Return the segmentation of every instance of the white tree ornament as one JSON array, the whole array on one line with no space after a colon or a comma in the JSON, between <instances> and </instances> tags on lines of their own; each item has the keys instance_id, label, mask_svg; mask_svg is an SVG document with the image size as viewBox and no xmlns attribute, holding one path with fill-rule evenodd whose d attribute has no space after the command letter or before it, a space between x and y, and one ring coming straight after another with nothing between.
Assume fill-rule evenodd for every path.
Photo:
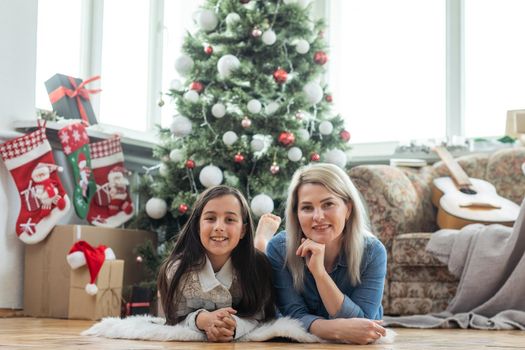
<instances>
[{"instance_id":1,"label":"white tree ornament","mask_svg":"<svg viewBox=\"0 0 525 350\"><path fill-rule=\"evenodd\" d=\"M280 107L279 103L273 101L266 105L265 109L265 113L268 115L273 115Z\"/></svg>"},{"instance_id":2,"label":"white tree ornament","mask_svg":"<svg viewBox=\"0 0 525 350\"><path fill-rule=\"evenodd\" d=\"M262 150L264 150L263 149L265 145L263 140L261 139L253 139L250 144L251 148L254 152L258 152Z\"/></svg>"},{"instance_id":3,"label":"white tree ornament","mask_svg":"<svg viewBox=\"0 0 525 350\"><path fill-rule=\"evenodd\" d=\"M183 76L184 76L188 75L191 71L194 65L194 62L190 56L186 55L183 55L176 59L175 64L175 68L178 73Z\"/></svg>"},{"instance_id":4,"label":"white tree ornament","mask_svg":"<svg viewBox=\"0 0 525 350\"><path fill-rule=\"evenodd\" d=\"M211 10L206 9L201 11L197 17L197 23L199 27L203 30L208 32L214 30L216 27L218 23L218 19L215 13Z\"/></svg>"},{"instance_id":5,"label":"white tree ornament","mask_svg":"<svg viewBox=\"0 0 525 350\"><path fill-rule=\"evenodd\" d=\"M240 62L239 60L236 56L229 54L223 56L219 59L217 63L217 67L219 75L223 78L226 78L230 76L232 72L240 67Z\"/></svg>"},{"instance_id":6,"label":"white tree ornament","mask_svg":"<svg viewBox=\"0 0 525 350\"><path fill-rule=\"evenodd\" d=\"M184 100L194 103L198 102L199 98L199 94L195 91L194 90L190 90L183 94L183 96Z\"/></svg>"},{"instance_id":7,"label":"white tree ornament","mask_svg":"<svg viewBox=\"0 0 525 350\"><path fill-rule=\"evenodd\" d=\"M300 139L304 141L308 141L310 139L310 135L307 129L302 128L298 130L297 135Z\"/></svg>"},{"instance_id":8,"label":"white tree ornament","mask_svg":"<svg viewBox=\"0 0 525 350\"><path fill-rule=\"evenodd\" d=\"M262 106L259 100L255 99L251 99L247 104L247 108L250 113L255 114L259 113L261 110Z\"/></svg>"},{"instance_id":9,"label":"white tree ornament","mask_svg":"<svg viewBox=\"0 0 525 350\"><path fill-rule=\"evenodd\" d=\"M290 148L287 154L288 157L291 161L295 162L299 161L302 157L303 154L302 153L301 149L297 147L294 147Z\"/></svg>"},{"instance_id":10,"label":"white tree ornament","mask_svg":"<svg viewBox=\"0 0 525 350\"><path fill-rule=\"evenodd\" d=\"M176 162L181 162L184 158L184 153L182 150L178 149L174 149L170 152L169 156L171 161Z\"/></svg>"},{"instance_id":11,"label":"white tree ornament","mask_svg":"<svg viewBox=\"0 0 525 350\"><path fill-rule=\"evenodd\" d=\"M276 35L274 31L270 29L269 29L262 34L262 40L264 44L269 45L273 45L276 41Z\"/></svg>"},{"instance_id":12,"label":"white tree ornament","mask_svg":"<svg viewBox=\"0 0 525 350\"><path fill-rule=\"evenodd\" d=\"M183 86L181 81L177 79L172 79L170 83L170 89L173 90L179 91L182 90Z\"/></svg>"},{"instance_id":13,"label":"white tree ornament","mask_svg":"<svg viewBox=\"0 0 525 350\"><path fill-rule=\"evenodd\" d=\"M165 177L169 175L169 170L168 166L164 163L162 163L159 168L159 172L161 176Z\"/></svg>"},{"instance_id":14,"label":"white tree ornament","mask_svg":"<svg viewBox=\"0 0 525 350\"><path fill-rule=\"evenodd\" d=\"M146 204L145 210L148 216L153 219L160 219L166 215L167 211L167 204L164 199L160 198L154 197L148 200Z\"/></svg>"},{"instance_id":15,"label":"white tree ornament","mask_svg":"<svg viewBox=\"0 0 525 350\"><path fill-rule=\"evenodd\" d=\"M324 135L329 135L331 134L333 130L333 126L331 122L329 121L324 121L319 124L319 132Z\"/></svg>"},{"instance_id":16,"label":"white tree ornament","mask_svg":"<svg viewBox=\"0 0 525 350\"><path fill-rule=\"evenodd\" d=\"M309 82L303 87L303 91L307 99L310 104L314 105L318 103L322 100L323 94L323 90L319 84L315 82Z\"/></svg>"},{"instance_id":17,"label":"white tree ornament","mask_svg":"<svg viewBox=\"0 0 525 350\"><path fill-rule=\"evenodd\" d=\"M345 152L339 149L334 149L327 151L324 155L324 160L325 162L334 164L341 168L345 168L347 161L347 156Z\"/></svg>"},{"instance_id":18,"label":"white tree ornament","mask_svg":"<svg viewBox=\"0 0 525 350\"><path fill-rule=\"evenodd\" d=\"M223 174L221 170L216 166L212 165L208 165L203 168L202 169L199 175L199 180L202 185L207 188L209 187L216 186L222 183L223 179Z\"/></svg>"},{"instance_id":19,"label":"white tree ornament","mask_svg":"<svg viewBox=\"0 0 525 350\"><path fill-rule=\"evenodd\" d=\"M274 207L274 203L272 199L272 198L265 194L259 194L252 198L251 205L250 204L253 214L259 217L266 213L270 213L273 211Z\"/></svg>"},{"instance_id":20,"label":"white tree ornament","mask_svg":"<svg viewBox=\"0 0 525 350\"><path fill-rule=\"evenodd\" d=\"M228 131L224 133L222 139L225 144L229 146L235 143L238 139L238 137L236 133L232 131Z\"/></svg>"},{"instance_id":21,"label":"white tree ornament","mask_svg":"<svg viewBox=\"0 0 525 350\"><path fill-rule=\"evenodd\" d=\"M307 41L303 39L299 39L296 43L295 46L296 52L300 54L305 54L309 51L310 47L310 45Z\"/></svg>"},{"instance_id":22,"label":"white tree ornament","mask_svg":"<svg viewBox=\"0 0 525 350\"><path fill-rule=\"evenodd\" d=\"M241 19L239 15L237 13L233 12L227 15L225 20L227 25L230 26L236 25Z\"/></svg>"},{"instance_id":23,"label":"white tree ornament","mask_svg":"<svg viewBox=\"0 0 525 350\"><path fill-rule=\"evenodd\" d=\"M226 111L226 108L224 104L220 103L217 103L213 105L211 111L212 115L216 118L221 118L225 115Z\"/></svg>"},{"instance_id":24,"label":"white tree ornament","mask_svg":"<svg viewBox=\"0 0 525 350\"><path fill-rule=\"evenodd\" d=\"M192 124L190 120L186 117L178 115L180 116L174 116L172 123L170 127L170 130L174 136L178 137L182 137L186 136L190 134L192 130Z\"/></svg>"}]
</instances>

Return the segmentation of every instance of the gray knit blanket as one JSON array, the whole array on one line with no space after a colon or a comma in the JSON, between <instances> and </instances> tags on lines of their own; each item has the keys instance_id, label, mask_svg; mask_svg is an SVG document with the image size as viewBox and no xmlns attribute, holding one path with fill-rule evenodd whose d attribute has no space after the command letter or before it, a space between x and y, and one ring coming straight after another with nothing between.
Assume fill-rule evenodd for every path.
<instances>
[{"instance_id":1,"label":"gray knit blanket","mask_svg":"<svg viewBox=\"0 0 525 350\"><path fill-rule=\"evenodd\" d=\"M486 225L477 224L469 225L460 230L440 230L433 234L425 250L435 255L442 263L447 264L450 272L460 279L457 291L446 311L436 314L395 317L385 317L385 325L418 328L454 328L499 329L516 329L525 330L525 200L521 206L520 213L513 228L497 225Z\"/></svg>"}]
</instances>

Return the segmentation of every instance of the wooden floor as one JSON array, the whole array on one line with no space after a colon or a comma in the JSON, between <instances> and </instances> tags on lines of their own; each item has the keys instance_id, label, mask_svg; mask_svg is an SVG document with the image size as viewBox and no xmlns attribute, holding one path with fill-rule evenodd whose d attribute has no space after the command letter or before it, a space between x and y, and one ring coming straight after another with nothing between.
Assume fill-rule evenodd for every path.
<instances>
[{"instance_id":1,"label":"wooden floor","mask_svg":"<svg viewBox=\"0 0 525 350\"><path fill-rule=\"evenodd\" d=\"M405 349L409 350L444 349L525 349L525 331L489 331L467 330L420 330L396 328L398 335L395 344L385 345L351 346L347 345L325 344L270 343L235 343L221 344L186 342L164 342L117 340L78 335L80 332L90 327L94 322L88 321L24 318L0 318L0 349L106 349L113 350L128 349L137 350L178 349L201 350L212 349L216 350L237 349L340 349L349 347L353 349Z\"/></svg>"}]
</instances>

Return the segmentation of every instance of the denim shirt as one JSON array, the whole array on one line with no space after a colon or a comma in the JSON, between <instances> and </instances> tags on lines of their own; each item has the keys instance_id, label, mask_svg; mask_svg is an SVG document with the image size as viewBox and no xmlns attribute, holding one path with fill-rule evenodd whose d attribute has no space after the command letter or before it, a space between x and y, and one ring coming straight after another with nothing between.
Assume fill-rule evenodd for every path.
<instances>
[{"instance_id":1,"label":"denim shirt","mask_svg":"<svg viewBox=\"0 0 525 350\"><path fill-rule=\"evenodd\" d=\"M299 320L307 331L313 322L318 319L355 318L382 319L383 315L383 309L381 303L386 272L386 251L383 245L378 239L373 237L367 238L361 265L361 283L356 286L352 285L347 273L347 264L345 254L340 254L336 266L329 274L337 286L344 295L344 299L340 310L332 318L325 309L313 276L305 265L305 275L303 292L299 292L294 289L292 276L288 268L285 264L286 252L286 232L282 231L271 239L267 247L267 254L273 270L273 281L277 299L277 305L283 316L288 316Z\"/></svg>"}]
</instances>

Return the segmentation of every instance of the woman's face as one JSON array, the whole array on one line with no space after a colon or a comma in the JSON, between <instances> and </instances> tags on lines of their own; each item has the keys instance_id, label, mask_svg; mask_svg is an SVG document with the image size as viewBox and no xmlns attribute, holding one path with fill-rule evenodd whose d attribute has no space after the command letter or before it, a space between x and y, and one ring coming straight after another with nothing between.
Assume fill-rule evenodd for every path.
<instances>
[{"instance_id":1,"label":"woman's face","mask_svg":"<svg viewBox=\"0 0 525 350\"><path fill-rule=\"evenodd\" d=\"M327 190L325 186L318 184L309 184L302 184L298 190L298 204L297 215L302 231L306 237L318 243L326 244L341 237L345 224L350 216L352 209L351 203L346 203L339 197Z\"/></svg>"}]
</instances>

